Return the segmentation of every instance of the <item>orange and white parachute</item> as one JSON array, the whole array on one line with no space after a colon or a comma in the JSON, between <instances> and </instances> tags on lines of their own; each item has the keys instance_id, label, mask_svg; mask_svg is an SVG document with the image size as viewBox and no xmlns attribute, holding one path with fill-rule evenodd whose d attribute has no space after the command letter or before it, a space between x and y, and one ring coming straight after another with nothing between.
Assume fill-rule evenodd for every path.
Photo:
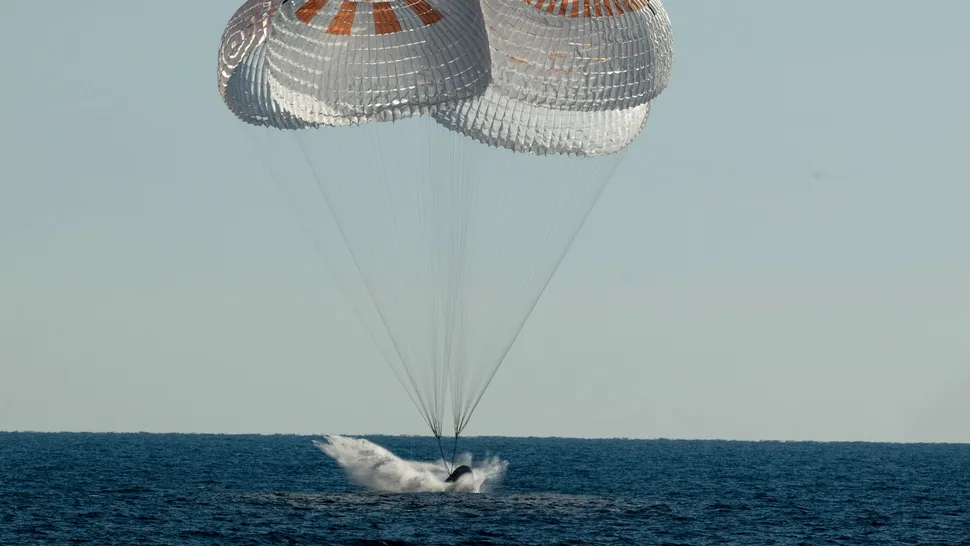
<instances>
[{"instance_id":1,"label":"orange and white parachute","mask_svg":"<svg viewBox=\"0 0 970 546\"><path fill-rule=\"evenodd\" d=\"M391 121L417 116L432 116L442 125L487 144L537 154L607 155L625 148L641 132L653 101L667 86L672 62L671 24L660 0L248 0L233 16L224 33L219 54L219 89L229 109L244 121L286 129Z\"/></svg>"},{"instance_id":2,"label":"orange and white parachute","mask_svg":"<svg viewBox=\"0 0 970 546\"><path fill-rule=\"evenodd\" d=\"M672 65L672 26L660 0L248 0L235 12L224 32L219 52L218 87L227 107L249 127L257 128L257 149L278 183L284 185L353 307L434 434L441 438L446 407L450 405L455 435L460 434L628 146L641 134L654 100L666 89ZM310 182L303 191L293 187L303 181Z\"/></svg>"}]
</instances>

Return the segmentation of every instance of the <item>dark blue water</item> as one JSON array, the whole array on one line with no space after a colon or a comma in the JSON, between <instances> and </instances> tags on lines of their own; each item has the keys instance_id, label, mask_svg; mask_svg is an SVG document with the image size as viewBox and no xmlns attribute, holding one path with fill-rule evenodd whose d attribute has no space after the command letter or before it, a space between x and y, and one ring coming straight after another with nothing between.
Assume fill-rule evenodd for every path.
<instances>
[{"instance_id":1,"label":"dark blue water","mask_svg":"<svg viewBox=\"0 0 970 546\"><path fill-rule=\"evenodd\" d=\"M373 493L351 484L340 466L313 446L310 437L275 436L56 434L0 433L0 544L399 544L498 544L521 545L590 544L970 544L970 445L890 445L882 444L471 438L462 445L478 459L495 454L510 463L505 477L483 494L418 493L404 494ZM404 458L432 459L438 448L426 438L370 437Z\"/></svg>"}]
</instances>

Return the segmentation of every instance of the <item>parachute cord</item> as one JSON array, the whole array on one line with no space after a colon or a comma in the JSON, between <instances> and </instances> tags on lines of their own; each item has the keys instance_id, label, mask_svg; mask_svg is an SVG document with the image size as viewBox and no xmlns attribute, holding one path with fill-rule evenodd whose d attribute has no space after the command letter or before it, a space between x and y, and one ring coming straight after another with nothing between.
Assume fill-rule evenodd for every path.
<instances>
[{"instance_id":1,"label":"parachute cord","mask_svg":"<svg viewBox=\"0 0 970 546\"><path fill-rule=\"evenodd\" d=\"M315 165L310 159L302 140L297 133L295 137L301 152L314 178L318 189L334 219L343 240L354 262L355 267L363 282L368 294L375 303L375 308L391 341L392 345L402 362L404 362L404 358L398 345L397 340L391 333L387 320L379 305L376 305L376 299L367 277L360 269L358 257L354 251L340 222L339 217L333 207L328 196L323 188L322 180L318 173ZM412 398L419 411L425 414L430 414L419 394L420 405ZM417 384L412 376L410 371L405 364L405 372L413 385ZM436 425L431 428L434 430L441 427L437 419L434 419ZM397 376L397 370L394 371Z\"/></svg>"},{"instance_id":2,"label":"parachute cord","mask_svg":"<svg viewBox=\"0 0 970 546\"><path fill-rule=\"evenodd\" d=\"M491 382L494 378L499 368L520 334L524 325L528 320L537 305L539 300L567 254L575 239L572 239L567 245L562 255L554 265L552 271L539 291L537 296L531 304L524 317L520 322L519 328L501 355L499 361L499 365L494 368L469 409L461 416L460 425L456 431L456 436L465 428ZM575 230L576 234L580 231L587 220L627 154L622 150L618 155L616 162L610 167L601 187L597 190L592 203L581 219Z\"/></svg>"},{"instance_id":3,"label":"parachute cord","mask_svg":"<svg viewBox=\"0 0 970 546\"><path fill-rule=\"evenodd\" d=\"M455 466L455 462L457 450L457 445L459 433L456 433L454 439L454 443L452 461L452 468L456 467Z\"/></svg>"},{"instance_id":4,"label":"parachute cord","mask_svg":"<svg viewBox=\"0 0 970 546\"><path fill-rule=\"evenodd\" d=\"M290 208L300 226L330 272L361 325L381 352L398 381L435 436L440 436L441 423L427 408L406 365L401 365L412 385L410 389L398 369L392 363L392 359L385 351L355 305L346 286L339 280L334 265L330 263L319 241L314 237L302 216L292 202L281 180L281 176L270 164L252 132L244 131L253 149L276 188L283 198L283 202ZM338 230L353 259L355 268L371 300L375 301L373 294L357 262L352 249L327 195L323 189L316 169L307 152L303 141L298 134L294 134L294 139L315 182L315 186L337 224ZM403 364L403 358L394 338L389 335L393 351ZM378 315L386 332L388 327L378 307ZM265 128L266 135L270 132L271 128Z\"/></svg>"},{"instance_id":5,"label":"parachute cord","mask_svg":"<svg viewBox=\"0 0 970 546\"><path fill-rule=\"evenodd\" d=\"M438 444L439 450L443 464L449 476L453 471L448 467L448 463L443 451L440 434L435 434L436 439Z\"/></svg>"},{"instance_id":6,"label":"parachute cord","mask_svg":"<svg viewBox=\"0 0 970 546\"><path fill-rule=\"evenodd\" d=\"M269 163L252 133L244 132L266 171L268 172L276 188L283 197L283 202L288 205L296 218L298 223L329 270L335 281L338 277L333 266L327 258L320 244L312 234L302 218L290 201L280 179L280 175ZM363 282L365 288L373 301L373 295L357 263L345 234L337 221L337 217L321 185L315 167L309 158L302 140L296 135L295 138L305 161L316 182L316 187L336 222L341 235L354 260L357 272ZM399 372L391 363L390 358L384 354L385 359L397 379L404 389L407 395L434 433L439 434L440 426L424 406L419 393L415 390L413 394ZM340 281L336 283L353 310L359 321L376 346L384 353L373 332L367 326L366 322L356 307L346 287ZM399 359L404 360L393 338L389 336ZM405 366L405 372L413 385L416 384ZM382 315L379 315L386 331L387 327ZM266 128L265 133L269 133L271 129Z\"/></svg>"}]
</instances>

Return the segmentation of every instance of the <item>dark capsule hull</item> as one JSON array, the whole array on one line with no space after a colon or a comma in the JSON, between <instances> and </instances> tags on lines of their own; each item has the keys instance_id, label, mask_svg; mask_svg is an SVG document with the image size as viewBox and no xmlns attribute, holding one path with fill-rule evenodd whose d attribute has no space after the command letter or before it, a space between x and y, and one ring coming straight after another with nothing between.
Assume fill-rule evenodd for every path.
<instances>
[{"instance_id":1,"label":"dark capsule hull","mask_svg":"<svg viewBox=\"0 0 970 546\"><path fill-rule=\"evenodd\" d=\"M467 474L471 474L472 472L471 468L466 465L462 465L455 469L451 474L445 481L447 483L452 483L457 481L463 476Z\"/></svg>"}]
</instances>

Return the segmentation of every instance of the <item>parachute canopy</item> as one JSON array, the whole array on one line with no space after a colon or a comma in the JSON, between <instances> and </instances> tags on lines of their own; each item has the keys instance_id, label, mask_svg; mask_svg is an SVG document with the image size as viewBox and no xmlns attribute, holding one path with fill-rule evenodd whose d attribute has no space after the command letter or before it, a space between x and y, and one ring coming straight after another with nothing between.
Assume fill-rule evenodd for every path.
<instances>
[{"instance_id":1,"label":"parachute canopy","mask_svg":"<svg viewBox=\"0 0 970 546\"><path fill-rule=\"evenodd\" d=\"M219 51L218 89L229 110L252 130L258 154L299 211L305 225L358 315L436 437L441 437L445 410L450 400L455 436L459 435L627 148L642 131L654 101L666 88L672 64L671 24L660 0L248 0L235 12L225 29ZM368 149L370 162L353 176L336 173L343 160ZM484 151L496 149L506 155L485 157Z\"/></svg>"},{"instance_id":2,"label":"parachute canopy","mask_svg":"<svg viewBox=\"0 0 970 546\"><path fill-rule=\"evenodd\" d=\"M399 0L382 1L324 0L247 0L232 17L225 30L219 52L219 90L230 110L245 122L286 129L357 124L429 115L446 127L487 144L537 154L607 155L625 148L640 133L648 115L650 102L666 88L672 62L672 42L669 20L660 0Z\"/></svg>"}]
</instances>

